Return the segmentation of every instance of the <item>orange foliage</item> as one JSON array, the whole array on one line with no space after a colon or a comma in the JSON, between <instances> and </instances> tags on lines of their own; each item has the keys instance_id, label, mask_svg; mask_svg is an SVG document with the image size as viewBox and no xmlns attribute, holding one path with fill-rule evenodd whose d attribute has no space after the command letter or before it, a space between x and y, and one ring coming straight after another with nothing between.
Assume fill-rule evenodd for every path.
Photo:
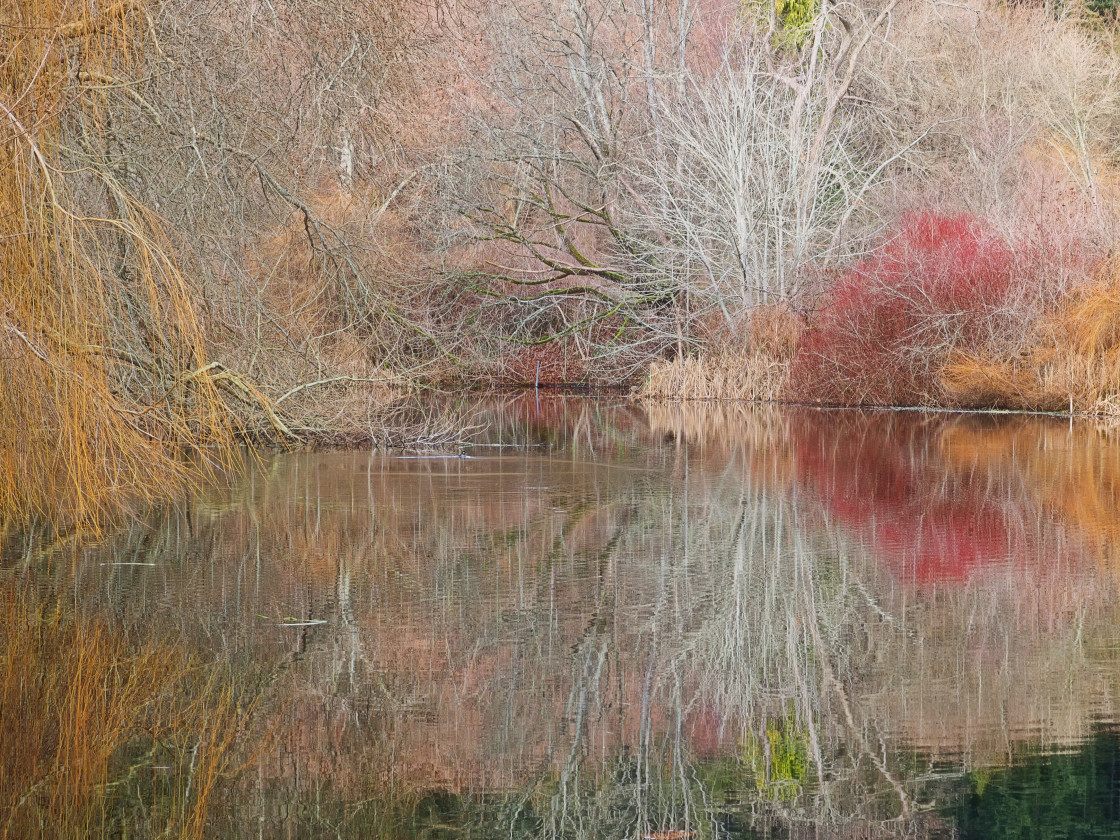
<instances>
[{"instance_id":1,"label":"orange foliage","mask_svg":"<svg viewBox=\"0 0 1120 840\"><path fill-rule=\"evenodd\" d=\"M205 348L188 290L175 265L159 217L138 203L108 167L92 163L78 170L64 159L63 121L81 118L95 156L105 81L127 73L136 58L143 29L142 2L125 0L96 11L71 0L6 0L0 12L0 184L0 417L0 526L44 515L60 525L98 523L134 502L160 498L194 474L177 456L181 448L218 444L209 457L227 458L230 443L224 410L206 366Z\"/></svg>"}]
</instances>

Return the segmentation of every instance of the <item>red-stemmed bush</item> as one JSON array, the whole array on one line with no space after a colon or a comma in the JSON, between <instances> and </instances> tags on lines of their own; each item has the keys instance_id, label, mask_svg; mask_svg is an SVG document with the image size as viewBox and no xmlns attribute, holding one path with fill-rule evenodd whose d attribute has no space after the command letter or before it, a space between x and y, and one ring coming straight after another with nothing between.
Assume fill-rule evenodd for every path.
<instances>
[{"instance_id":1,"label":"red-stemmed bush","mask_svg":"<svg viewBox=\"0 0 1120 840\"><path fill-rule=\"evenodd\" d=\"M903 216L884 244L841 276L827 294L825 304L809 319L790 371L789 394L795 400L840 405L907 405L943 402L938 372L951 351L981 346L1000 329L1001 312L1018 275L1016 259L1010 247L973 216L923 212Z\"/></svg>"}]
</instances>

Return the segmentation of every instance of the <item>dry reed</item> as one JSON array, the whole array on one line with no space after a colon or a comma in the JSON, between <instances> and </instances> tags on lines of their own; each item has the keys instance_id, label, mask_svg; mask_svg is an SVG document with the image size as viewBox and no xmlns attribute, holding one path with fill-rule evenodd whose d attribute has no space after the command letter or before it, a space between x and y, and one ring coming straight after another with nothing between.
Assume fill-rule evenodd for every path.
<instances>
[{"instance_id":1,"label":"dry reed","mask_svg":"<svg viewBox=\"0 0 1120 840\"><path fill-rule=\"evenodd\" d=\"M744 340L729 335L725 325L706 331L704 338L706 351L698 355L679 355L670 361L656 361L651 364L648 377L640 392L642 397L654 399L776 401L785 388L790 366L800 335L801 325L797 316L788 306L760 306L752 312L743 326L731 331L745 333Z\"/></svg>"},{"instance_id":2,"label":"dry reed","mask_svg":"<svg viewBox=\"0 0 1120 840\"><path fill-rule=\"evenodd\" d=\"M683 356L670 361L655 362L651 365L648 379L641 391L641 396L656 399L772 401L776 399L782 388L788 373L788 362L774 359L763 353L739 354L725 351L697 356Z\"/></svg>"},{"instance_id":3,"label":"dry reed","mask_svg":"<svg viewBox=\"0 0 1120 840\"><path fill-rule=\"evenodd\" d=\"M945 365L941 378L947 393L959 405L1039 410L1068 410L1088 414L1114 416L1120 391L1120 263L1114 260L1105 263L1090 282L1067 297L1052 311L1039 320L1025 350L986 349L978 353L957 354Z\"/></svg>"}]
</instances>

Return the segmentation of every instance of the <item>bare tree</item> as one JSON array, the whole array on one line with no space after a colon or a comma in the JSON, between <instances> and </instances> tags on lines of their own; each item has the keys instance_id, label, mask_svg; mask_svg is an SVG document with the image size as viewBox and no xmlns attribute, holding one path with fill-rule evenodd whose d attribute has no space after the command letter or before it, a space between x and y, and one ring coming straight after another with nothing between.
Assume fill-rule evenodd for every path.
<instances>
[{"instance_id":1,"label":"bare tree","mask_svg":"<svg viewBox=\"0 0 1120 840\"><path fill-rule=\"evenodd\" d=\"M849 98L871 43L881 40L898 0L877 8L822 3L803 32L782 34L775 15L746 19L736 11L678 2L605 3L593 0L531 4L511 4L495 16L491 98L475 111L481 140L470 164L479 173L463 200L471 234L496 245L488 267L477 274L492 295L522 313L509 338L528 344L572 336L590 356L640 347L645 356L684 342L688 318L713 307L733 324L738 314L761 303L794 298L802 289L807 264L841 256L858 244L841 236L864 207L866 192L909 147L888 148L866 129L876 120L875 106Z\"/></svg>"},{"instance_id":2,"label":"bare tree","mask_svg":"<svg viewBox=\"0 0 1120 840\"><path fill-rule=\"evenodd\" d=\"M427 147L409 119L425 80L419 58L435 35L424 4L335 0L308 3L279 1L241 4L166 2L150 17L148 74L143 84L117 95L113 141L135 190L158 208L180 234L181 261L193 282L211 346L217 360L269 401L295 435L339 434L354 439L376 436L380 409L418 373L433 375L454 365L455 349L432 315L456 300L440 299L425 255L434 252L436 235L415 219L424 196ZM272 420L261 412L248 429L273 437Z\"/></svg>"}]
</instances>

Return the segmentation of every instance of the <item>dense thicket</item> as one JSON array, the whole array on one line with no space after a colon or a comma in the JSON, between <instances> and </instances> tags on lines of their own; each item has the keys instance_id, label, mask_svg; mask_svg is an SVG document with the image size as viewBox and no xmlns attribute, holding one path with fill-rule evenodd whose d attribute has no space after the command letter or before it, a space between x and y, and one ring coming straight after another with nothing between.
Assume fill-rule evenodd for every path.
<instances>
[{"instance_id":1,"label":"dense thicket","mask_svg":"<svg viewBox=\"0 0 1120 840\"><path fill-rule=\"evenodd\" d=\"M397 400L421 387L543 381L600 384L639 381L654 362L651 392L865 401L1109 407L1118 388L1109 257L1116 239L1120 90L1112 24L1086 9L901 0L872 3L639 0L339 0L250 2L3 0L0 4L0 259L4 260L0 379L0 512L17 522L37 513L79 522L160 493L185 474L176 453L245 438L274 441L403 439ZM843 349L873 340L844 307L895 309L941 285L927 258L907 258L907 219L937 217L1000 242L1008 268L997 290L965 266L956 283L975 292L916 305L867 359L904 358L915 373L902 388L863 388L868 373ZM844 384L821 380L842 355Z\"/></svg>"},{"instance_id":2,"label":"dense thicket","mask_svg":"<svg viewBox=\"0 0 1120 840\"><path fill-rule=\"evenodd\" d=\"M20 521L39 514L66 521L94 520L137 498L157 496L187 476L180 450L210 444L219 459L230 441L225 413L217 396L188 284L180 273L162 222L128 187L128 162L113 154L109 89L131 93L130 76L139 63L146 22L139 3L123 1L96 10L65 0L9 0L0 7L0 320L0 517Z\"/></svg>"}]
</instances>

